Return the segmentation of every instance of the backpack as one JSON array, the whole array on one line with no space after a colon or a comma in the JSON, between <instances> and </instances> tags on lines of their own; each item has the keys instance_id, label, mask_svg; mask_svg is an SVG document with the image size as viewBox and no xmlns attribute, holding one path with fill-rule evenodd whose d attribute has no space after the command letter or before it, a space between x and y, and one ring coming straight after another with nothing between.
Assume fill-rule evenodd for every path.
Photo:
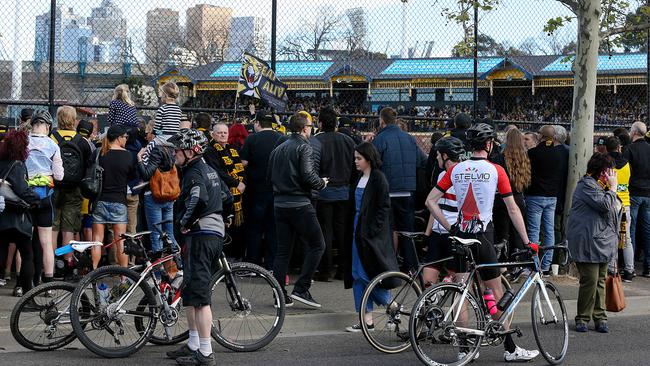
<instances>
[{"instance_id":1,"label":"backpack","mask_svg":"<svg viewBox=\"0 0 650 366\"><path fill-rule=\"evenodd\" d=\"M155 201L160 202L168 202L176 200L180 194L180 183L179 176L173 161L170 161L171 170L165 172L161 171L160 167L155 170L149 182L151 192ZM167 156L166 152L163 153Z\"/></svg>"},{"instance_id":2,"label":"backpack","mask_svg":"<svg viewBox=\"0 0 650 366\"><path fill-rule=\"evenodd\" d=\"M58 131L54 131L51 135L55 138L60 149L64 172L64 178L56 184L65 187L77 187L84 177L85 173L84 168L84 164L82 152L78 144L81 137L78 134L71 138L62 136Z\"/></svg>"},{"instance_id":3,"label":"backpack","mask_svg":"<svg viewBox=\"0 0 650 366\"><path fill-rule=\"evenodd\" d=\"M92 201L94 201L100 194L102 189L104 168L100 166L98 159L100 155L100 151L99 149L95 151L96 155L95 159L93 163L88 169L84 177L80 183L80 190L83 197Z\"/></svg>"}]
</instances>

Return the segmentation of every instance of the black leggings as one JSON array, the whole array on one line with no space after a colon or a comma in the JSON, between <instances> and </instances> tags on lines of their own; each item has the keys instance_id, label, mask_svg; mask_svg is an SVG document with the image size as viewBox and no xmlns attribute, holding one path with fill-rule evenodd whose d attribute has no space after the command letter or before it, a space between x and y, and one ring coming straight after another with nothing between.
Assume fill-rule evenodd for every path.
<instances>
[{"instance_id":1,"label":"black leggings","mask_svg":"<svg viewBox=\"0 0 650 366\"><path fill-rule=\"evenodd\" d=\"M34 269L34 262L31 237L22 234L14 229L9 229L0 232L0 245L9 245L9 243L15 243L18 250L21 256L22 263L17 285L21 287L25 293L33 287Z\"/></svg>"}]
</instances>

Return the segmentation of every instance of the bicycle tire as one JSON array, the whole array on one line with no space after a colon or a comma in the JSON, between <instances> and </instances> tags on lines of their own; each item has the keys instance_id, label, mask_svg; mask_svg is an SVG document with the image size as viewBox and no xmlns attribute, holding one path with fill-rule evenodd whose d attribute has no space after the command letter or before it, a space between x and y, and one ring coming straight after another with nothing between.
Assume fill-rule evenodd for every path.
<instances>
[{"instance_id":1,"label":"bicycle tire","mask_svg":"<svg viewBox=\"0 0 650 366\"><path fill-rule=\"evenodd\" d=\"M456 325L450 320L445 321L444 317L450 310L443 307L448 304L449 308L455 308L456 299L460 298L463 292L462 288L459 284L443 283L429 288L422 293L413 307L409 321L409 338L412 347L418 359L426 365L435 366L461 366L473 361L481 346L483 336L474 336L475 338L458 339L454 342L453 337L457 337L461 332L455 331ZM469 291L465 301L469 303L465 307L469 315L473 310L474 318L467 318L467 328L483 331L485 327L485 318L478 301ZM444 352L440 350L425 352L422 347L426 344L446 344L448 350ZM448 361L434 361L432 357L446 357ZM462 347L458 344L463 341L467 342ZM455 346L459 345L457 351ZM460 357L462 351L464 356Z\"/></svg>"},{"instance_id":2,"label":"bicycle tire","mask_svg":"<svg viewBox=\"0 0 650 366\"><path fill-rule=\"evenodd\" d=\"M408 317L409 314L403 310L410 311L413 304L408 303L405 307L403 303L412 298L414 303L422 292L420 287L415 280L403 272L395 271L389 271L376 276L368 285L364 291L360 305L359 320L363 335L370 344L376 349L384 353L391 354L402 352L410 347L410 343L407 336L407 329L400 329L400 325L408 325L408 319L402 319L402 316ZM381 288L381 283L387 283L391 277L394 281L398 281L402 284L396 287L397 291L397 297L391 296L389 292L389 296L391 300L386 306L385 311L370 312L373 317L373 330L370 330L368 325L365 320L369 303L376 288ZM382 324L377 321L375 315L383 317L384 312L386 316L386 323ZM381 339L380 335L386 335L386 340Z\"/></svg>"},{"instance_id":3,"label":"bicycle tire","mask_svg":"<svg viewBox=\"0 0 650 366\"><path fill-rule=\"evenodd\" d=\"M212 292L212 300L213 326L211 332L213 339L223 347L236 352L250 352L258 350L269 344L279 333L283 325L285 314L285 307L283 291L271 273L259 266L249 263L242 262L231 264L231 270L228 274L223 268L213 276L210 287ZM248 324L251 337L249 341L236 340L225 333L226 328L235 320L223 321L220 312L225 311L225 316L233 314L238 320L243 325L253 309L259 309L268 308L270 312L276 313L263 317L257 316L254 322L262 324L262 319L272 324L271 329L265 332L258 338L253 337L252 330ZM234 286L234 293L240 293L242 297L250 308L246 311L240 311L233 309L234 304L231 296L227 289L225 294L220 291L222 284L229 286ZM259 279L259 286L270 287L269 293L263 295L270 297L262 299L259 295L257 300L253 295L254 285L249 293L243 290L243 283L246 278L253 284L253 279ZM235 283L231 282L230 274L235 278ZM225 300L226 304L220 305Z\"/></svg>"},{"instance_id":4,"label":"bicycle tire","mask_svg":"<svg viewBox=\"0 0 650 366\"><path fill-rule=\"evenodd\" d=\"M555 352L550 352L549 345L541 341L541 328L542 324L536 320L536 315L544 311L544 306L541 305L546 302L542 299L541 292L541 287L537 285L533 294L531 308L531 317L534 336L540 352L547 361L554 366L562 363L566 355L568 348L569 335L568 324L568 320L565 306L561 296L556 286L549 282L543 281L551 304L555 299L558 303L558 308L553 307L557 319L563 323L553 328L561 329L563 336L554 336L550 338L555 341L560 340L562 343L557 354L550 354ZM557 314L558 310L562 314ZM549 315L547 312L545 315Z\"/></svg>"},{"instance_id":5,"label":"bicycle tire","mask_svg":"<svg viewBox=\"0 0 650 366\"><path fill-rule=\"evenodd\" d=\"M45 335L48 327L53 326L55 332L60 329L55 322L57 317L64 316L67 309L59 309L59 305L66 299L54 303L55 298L46 305L39 305L35 299L49 291L61 291L65 293L61 297L66 296L70 299L76 287L75 285L65 282L51 282L42 284L30 290L17 302L12 311L10 319L10 327L12 335L17 342L24 347L36 351L51 351L65 346L73 341L76 337L73 328L69 325L69 331L64 331L62 335L56 337L55 341L45 343L30 339L21 323L27 313L37 314L46 330L39 329L39 334ZM52 339L52 333L44 338ZM67 317L69 319L69 311ZM67 306L69 310L69 303Z\"/></svg>"},{"instance_id":6,"label":"bicycle tire","mask_svg":"<svg viewBox=\"0 0 650 366\"><path fill-rule=\"evenodd\" d=\"M113 265L100 268L88 274L81 280L73 293L71 307L71 321L77 337L86 348L97 355L107 358L121 358L126 357L135 353L143 347L148 341L155 328L157 321L156 315L157 307L154 295L146 281L142 281L139 286L145 297L149 300L150 308L147 317L149 320L148 325L143 332L138 332L139 338L129 346L110 349L97 344L87 335L85 329L89 323L85 318L83 324L81 320L78 305L82 296L85 292L88 286L92 286L96 280L109 275L114 275L121 279L125 278L135 283L139 280L140 276L137 272L117 265ZM91 303L91 311L97 310ZM91 323L92 330L98 329ZM111 325L112 320L106 325Z\"/></svg>"},{"instance_id":7,"label":"bicycle tire","mask_svg":"<svg viewBox=\"0 0 650 366\"><path fill-rule=\"evenodd\" d=\"M167 339L164 335L164 326L160 323L154 330L149 338L149 342L156 345L173 345L188 339L189 337L189 331L186 323L182 329L186 329L178 334L173 335L171 339ZM140 331L144 331L144 327L140 318L136 318L135 321L136 328ZM182 301L179 301L176 308L179 314L179 318L185 316L182 309ZM139 305L146 306L148 301L144 296L140 301ZM162 335L156 335L158 329L162 329ZM174 326L175 327L179 325L178 321Z\"/></svg>"}]
</instances>

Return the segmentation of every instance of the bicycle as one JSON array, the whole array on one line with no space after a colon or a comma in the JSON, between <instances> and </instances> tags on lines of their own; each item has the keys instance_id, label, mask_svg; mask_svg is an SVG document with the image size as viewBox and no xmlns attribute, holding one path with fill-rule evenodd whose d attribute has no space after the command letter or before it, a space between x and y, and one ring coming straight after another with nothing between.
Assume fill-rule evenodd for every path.
<instances>
[{"instance_id":1,"label":"bicycle","mask_svg":"<svg viewBox=\"0 0 650 366\"><path fill-rule=\"evenodd\" d=\"M71 319L74 330L82 344L92 352L106 358L126 357L138 351L150 340L158 322L163 325L164 339L169 342L184 336L187 332L176 334L172 333L173 327L178 328L180 300L170 304L161 290L160 282L153 273L166 263L180 256L179 248L168 245L164 247L162 257L152 262L140 239L143 235L137 236L124 234L124 253L141 257L145 260L144 268L140 274L131 269L115 266L108 266L93 271L82 280L72 296ZM228 308L237 320L233 319L228 323L243 326L242 319L255 318L256 323L266 319L271 325L271 329L264 333L260 339L253 339L253 331L248 332L252 336L245 342L231 336L224 336L220 317L215 315L215 325L212 330L212 336L219 343L228 348L240 351L248 351L258 349L269 343L279 332L284 319L284 299L280 287L270 273L255 265L244 263L235 264L231 267L222 253L219 259L221 269L213 276L212 282L213 296L216 286L224 283L228 296ZM262 279L271 289L270 293L260 299L247 298L242 295L243 279ZM253 300L273 301L267 306L273 309L275 314L272 321L254 313ZM80 302L84 293L90 300L86 311ZM213 303L213 314L216 307Z\"/></svg>"},{"instance_id":2,"label":"bicycle","mask_svg":"<svg viewBox=\"0 0 650 366\"><path fill-rule=\"evenodd\" d=\"M417 270L406 273L398 271L389 271L382 273L371 280L363 294L359 316L362 332L369 343L376 349L382 352L391 354L405 351L410 345L407 326L411 314L411 310L416 300L421 294L426 285L423 280L422 273L424 268L453 259L455 258L451 256L446 258L427 263L423 263L418 266ZM408 239L413 246L419 263L415 241L427 238L423 232L397 232L398 236L402 236ZM389 291L387 304L379 306L371 298L373 291L377 288ZM372 330L365 321L367 305L371 300L374 304L372 313L373 321ZM502 283L505 291L511 288L507 280L502 276Z\"/></svg>"},{"instance_id":3,"label":"bicycle","mask_svg":"<svg viewBox=\"0 0 650 366\"><path fill-rule=\"evenodd\" d=\"M515 334L522 336L521 330L517 327L509 329L508 320L531 288L535 287L532 296L531 314L533 331L539 349L543 356L550 364L557 365L563 361L568 348L568 322L565 306L557 288L547 280L543 279L537 252L530 248L516 251L510 257L514 258L528 256L531 260L477 265L470 249L471 245L481 245L479 240L451 237L454 248L468 258L469 274L466 281L459 283L445 283L434 286L423 292L414 304L411 314L418 314L409 318L409 336L411 344L418 358L426 365L447 365L462 366L474 360L482 345L497 345L503 342L506 335ZM493 319L484 300L479 286L480 276L478 270L487 268L516 267L519 266L533 268L520 289L514 293L507 291L498 303L497 308L503 312L499 319ZM558 331L557 334L542 340L542 326L549 326L545 332ZM553 246L553 249L567 250L566 246Z\"/></svg>"},{"instance_id":4,"label":"bicycle","mask_svg":"<svg viewBox=\"0 0 650 366\"><path fill-rule=\"evenodd\" d=\"M10 319L10 327L12 335L17 342L24 347L36 351L49 351L63 347L72 342L76 337L70 323L70 299L76 287L73 283L57 281L56 282L44 283L30 290L17 302L12 311ZM103 246L100 242L71 241L68 245L55 249L55 255L59 257L72 252L78 270L84 270L92 266L86 251L94 246Z\"/></svg>"}]
</instances>

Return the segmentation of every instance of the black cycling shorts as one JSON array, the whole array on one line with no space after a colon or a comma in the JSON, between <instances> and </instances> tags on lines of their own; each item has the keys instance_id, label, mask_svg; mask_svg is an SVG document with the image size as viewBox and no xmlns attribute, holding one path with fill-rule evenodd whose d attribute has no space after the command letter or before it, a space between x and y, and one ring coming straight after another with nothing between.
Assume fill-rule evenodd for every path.
<instances>
[{"instance_id":1,"label":"black cycling shorts","mask_svg":"<svg viewBox=\"0 0 650 366\"><path fill-rule=\"evenodd\" d=\"M38 206L31 210L32 219L32 223L34 226L47 228L53 226L54 216L54 211L52 203L52 196L48 196L40 200Z\"/></svg>"},{"instance_id":2,"label":"black cycling shorts","mask_svg":"<svg viewBox=\"0 0 650 366\"><path fill-rule=\"evenodd\" d=\"M498 263L496 252L494 245L494 232L493 223L488 223L486 231L478 233L466 233L458 231L453 235L465 239L476 239L480 241L480 245L475 244L471 246L472 254L477 264L487 264ZM482 280L485 281L497 278L501 275L500 269L498 266L493 268L488 268L480 269L479 272ZM467 272L466 262L462 260L462 265L458 268L458 272L461 273Z\"/></svg>"},{"instance_id":3,"label":"black cycling shorts","mask_svg":"<svg viewBox=\"0 0 650 366\"><path fill-rule=\"evenodd\" d=\"M213 275L217 269L218 259L223 248L223 238L216 235L193 235L186 242L186 246L183 251L183 276L184 285L181 294L183 301L183 306L201 307L211 304L211 292L210 283Z\"/></svg>"},{"instance_id":4,"label":"black cycling shorts","mask_svg":"<svg viewBox=\"0 0 650 366\"><path fill-rule=\"evenodd\" d=\"M456 256L452 253L451 242L449 238L450 234L443 234L435 232L431 232L426 256L424 260L425 263L436 261L447 257L454 256L454 259L432 265L433 268L440 270L445 267L450 271L457 272L459 267L460 269L464 262L462 258Z\"/></svg>"}]
</instances>

